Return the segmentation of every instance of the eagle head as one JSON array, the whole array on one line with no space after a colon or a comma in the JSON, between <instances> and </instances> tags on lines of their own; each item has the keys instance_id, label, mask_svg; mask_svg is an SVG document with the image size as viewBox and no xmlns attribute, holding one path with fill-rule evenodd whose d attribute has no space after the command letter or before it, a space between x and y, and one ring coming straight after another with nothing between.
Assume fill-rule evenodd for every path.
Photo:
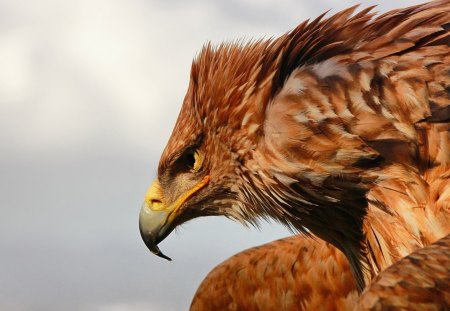
<instances>
[{"instance_id":1,"label":"eagle head","mask_svg":"<svg viewBox=\"0 0 450 311\"><path fill-rule=\"evenodd\" d=\"M258 147L263 136L264 110L272 91L271 86L275 71L275 54L268 52L269 42L260 41L246 44L238 43L223 44L217 47L207 44L192 65L190 83L179 116L168 143L160 159L157 178L147 191L140 215L140 233L147 247L155 254L168 259L156 246L177 226L195 217L214 215L223 215L241 222L256 224L260 215L259 211L250 207L257 202L254 191L263 180L252 180L256 172L263 174L260 168L261 151Z\"/></svg>"}]
</instances>

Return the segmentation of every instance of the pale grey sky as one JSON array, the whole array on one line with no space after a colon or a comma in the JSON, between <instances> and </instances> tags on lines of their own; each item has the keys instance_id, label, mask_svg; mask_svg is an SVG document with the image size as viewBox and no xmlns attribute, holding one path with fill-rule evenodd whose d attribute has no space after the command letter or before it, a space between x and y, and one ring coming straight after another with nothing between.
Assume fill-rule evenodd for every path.
<instances>
[{"instance_id":1,"label":"pale grey sky","mask_svg":"<svg viewBox=\"0 0 450 311\"><path fill-rule=\"evenodd\" d=\"M264 225L261 231L246 228L221 218L208 218L192 221L162 243L161 247L174 261L169 263L150 254L140 239L137 222L141 202L146 189L154 177L159 156L169 136L187 86L191 60L207 40L218 43L224 40L276 36L294 27L304 19L314 17L328 9L339 10L359 1L294 1L245 0L219 1L82 0L74 1L48 0L0 0L0 310L153 310L158 311L187 310L196 288L209 270L226 258L243 249L288 235L288 231L276 224ZM379 11L420 2L410 0L380 1ZM365 7L378 1L361 1Z\"/></svg>"}]
</instances>

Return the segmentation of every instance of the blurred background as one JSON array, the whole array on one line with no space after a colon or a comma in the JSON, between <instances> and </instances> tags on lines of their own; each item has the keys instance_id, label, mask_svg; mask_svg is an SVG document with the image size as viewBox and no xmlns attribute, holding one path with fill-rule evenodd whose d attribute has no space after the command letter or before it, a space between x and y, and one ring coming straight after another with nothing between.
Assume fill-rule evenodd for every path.
<instances>
[{"instance_id":1,"label":"blurred background","mask_svg":"<svg viewBox=\"0 0 450 311\"><path fill-rule=\"evenodd\" d=\"M329 8L334 12L359 2L322 0L308 1L228 0L218 1L84 0L72 1L50 0L0 0L0 310L187 310L198 284L214 266L238 251L288 235L288 230L274 224L266 224L259 230L246 228L223 218L198 219L185 225L161 244L161 249L174 259L171 263L151 255L141 241L137 223L141 202L148 186L155 177L159 156L172 130L187 86L191 61L207 40L217 43L226 40L277 36L293 28L304 19L313 18ZM378 12L422 1L380 1ZM364 7L377 1L361 1Z\"/></svg>"}]
</instances>

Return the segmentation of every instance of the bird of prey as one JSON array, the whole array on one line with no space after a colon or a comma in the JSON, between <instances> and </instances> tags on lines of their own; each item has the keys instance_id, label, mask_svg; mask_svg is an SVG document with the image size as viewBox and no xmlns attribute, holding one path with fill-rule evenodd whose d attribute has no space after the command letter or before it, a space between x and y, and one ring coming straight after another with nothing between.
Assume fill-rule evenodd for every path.
<instances>
[{"instance_id":1,"label":"bird of prey","mask_svg":"<svg viewBox=\"0 0 450 311\"><path fill-rule=\"evenodd\" d=\"M345 254L360 292L380 272L410 253L434 242L450 233L450 1L436 1L376 15L368 8L355 13L355 6L327 18L322 15L312 21L305 21L291 31L275 39L225 43L215 46L207 44L193 62L188 90L172 134L159 162L158 175L146 194L139 221L141 235L148 248L157 255L167 258L157 246L178 225L199 216L222 215L243 223L257 225L260 220L271 218L298 232L315 236L333 245Z\"/></svg>"}]
</instances>

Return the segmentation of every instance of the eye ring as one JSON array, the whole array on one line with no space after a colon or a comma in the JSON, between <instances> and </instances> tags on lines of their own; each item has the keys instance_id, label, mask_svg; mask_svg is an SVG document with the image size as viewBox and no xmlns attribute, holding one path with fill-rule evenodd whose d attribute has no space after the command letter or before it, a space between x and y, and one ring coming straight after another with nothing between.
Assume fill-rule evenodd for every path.
<instances>
[{"instance_id":1,"label":"eye ring","mask_svg":"<svg viewBox=\"0 0 450 311\"><path fill-rule=\"evenodd\" d=\"M199 170L201 166L202 162L202 158L198 150L193 150L185 154L184 161L185 165L191 170L195 172Z\"/></svg>"},{"instance_id":2,"label":"eye ring","mask_svg":"<svg viewBox=\"0 0 450 311\"><path fill-rule=\"evenodd\" d=\"M198 171L199 170L201 166L203 161L202 161L203 159L197 149L194 153L194 164L192 168L194 171Z\"/></svg>"}]
</instances>

